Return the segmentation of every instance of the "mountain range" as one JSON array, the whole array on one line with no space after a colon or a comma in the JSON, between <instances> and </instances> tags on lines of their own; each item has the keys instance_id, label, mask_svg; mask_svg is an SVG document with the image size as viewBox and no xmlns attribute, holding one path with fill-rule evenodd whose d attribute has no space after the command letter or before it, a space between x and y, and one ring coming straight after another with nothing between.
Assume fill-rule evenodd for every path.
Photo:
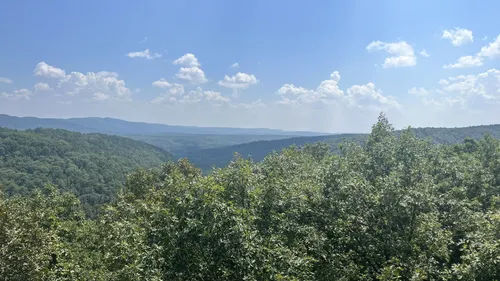
<instances>
[{"instance_id":1,"label":"mountain range","mask_svg":"<svg viewBox=\"0 0 500 281\"><path fill-rule=\"evenodd\" d=\"M55 128L84 133L99 133L119 135L136 135L169 134L184 134L217 135L274 135L297 136L307 136L324 135L324 133L301 131L287 131L274 129L258 128L239 128L217 127L176 126L162 124L158 124L139 122L131 122L123 120L111 118L90 117L62 119L52 118L22 117L18 117L2 114L0 114L0 127L21 130L39 128Z\"/></svg>"},{"instance_id":2,"label":"mountain range","mask_svg":"<svg viewBox=\"0 0 500 281\"><path fill-rule=\"evenodd\" d=\"M292 145L302 146L309 143L326 142L335 151L340 143L347 141L364 142L368 134L333 134L329 135L315 132L304 132L263 129L205 127L175 126L126 121L112 118L99 118L95 117L63 119L26 117L17 117L0 114L0 127L21 130L32 129L40 127L49 128L57 128L84 133L98 133L119 135L148 143L172 154L174 158L187 158L197 166L205 171L209 171L213 166L222 167L228 164L236 152L244 157L250 157L256 161L260 161L267 155L273 151L279 151ZM500 138L500 125L481 125L461 128L411 128L415 135L420 138L429 138L432 142L440 144L454 144L462 142L466 138L478 139L489 133L496 138Z\"/></svg>"}]
</instances>

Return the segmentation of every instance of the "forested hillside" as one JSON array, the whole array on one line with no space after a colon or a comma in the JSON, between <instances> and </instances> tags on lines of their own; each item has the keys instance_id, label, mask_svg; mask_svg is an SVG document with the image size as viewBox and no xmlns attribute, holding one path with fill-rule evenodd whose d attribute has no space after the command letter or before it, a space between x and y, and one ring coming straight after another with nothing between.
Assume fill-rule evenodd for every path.
<instances>
[{"instance_id":1,"label":"forested hillside","mask_svg":"<svg viewBox=\"0 0 500 281\"><path fill-rule=\"evenodd\" d=\"M321 135L321 133L309 132L298 132L278 130L262 128L237 128L215 127L179 126L161 124L138 122L133 122L111 118L88 117L80 118L71 118L67 119L53 118L19 117L0 114L0 127L20 130L40 128L56 128L87 133L98 133L122 135L122 136L131 135L182 134L219 135L295 135L308 136Z\"/></svg>"},{"instance_id":2,"label":"forested hillside","mask_svg":"<svg viewBox=\"0 0 500 281\"><path fill-rule=\"evenodd\" d=\"M311 144L317 142L321 142L329 144L332 150L336 152L339 144L345 141L351 141L361 143L365 141L368 136L367 134L339 134L335 135L331 135L307 137L297 137L284 139L270 140L269 141L263 140L231 146L208 149L189 151L186 155L196 166L201 168L205 171L209 170L214 166L219 167L223 167L228 164L236 153L244 157L250 157L256 161L261 161L268 154L274 151L279 151L292 145L302 146L306 144ZM484 125L459 128L410 128L416 137L425 139L429 138L433 143L440 144L454 144L462 142L465 138L480 139L486 134L489 134L495 138L500 138L500 125ZM402 131L395 131L395 135L399 135Z\"/></svg>"},{"instance_id":3,"label":"forested hillside","mask_svg":"<svg viewBox=\"0 0 500 281\"><path fill-rule=\"evenodd\" d=\"M359 134L340 134L338 135L333 135L309 137L297 137L275 140L271 140L267 141L263 140L253 142L230 146L207 149L188 151L185 157L189 159L195 166L200 168L204 171L208 171L215 167L225 167L233 158L235 153L243 157L250 158L255 161L260 161L264 159L266 155L275 151L279 151L290 146L301 146L318 142L328 144L333 152L337 152L338 146L341 143L345 141L351 141L360 143L364 141L367 135Z\"/></svg>"},{"instance_id":4,"label":"forested hillside","mask_svg":"<svg viewBox=\"0 0 500 281\"><path fill-rule=\"evenodd\" d=\"M411 129L396 133L383 115L363 143L344 143L334 155L327 144L316 144L269 154L261 163L237 158L227 167L215 170L207 176L184 160L150 170L140 170L128 177L123 193L95 220L84 219L77 199L72 194L61 194L51 187L24 198L0 198L0 275L5 280L167 280L353 280L474 280L481 281L500 280L500 140L487 136L479 140L467 139L456 145L440 145L414 137Z\"/></svg>"},{"instance_id":5,"label":"forested hillside","mask_svg":"<svg viewBox=\"0 0 500 281\"><path fill-rule=\"evenodd\" d=\"M142 141L156 146L172 154L177 157L184 157L188 155L194 155L198 151L206 149L223 147L263 140L273 140L289 138L294 136L278 135L213 135L191 134L181 134L177 135L173 134L153 134L151 135L134 135L126 136L133 139Z\"/></svg>"},{"instance_id":6,"label":"forested hillside","mask_svg":"<svg viewBox=\"0 0 500 281\"><path fill-rule=\"evenodd\" d=\"M168 154L156 147L126 138L99 134L82 134L59 129L39 129L24 131L18 131L0 128L0 185L6 195L27 194L32 190L49 183L56 185L61 190L73 193L80 199L86 211L90 213L95 213L94 206L110 201L124 182L126 174L140 167L150 167L157 166L171 158Z\"/></svg>"}]
</instances>

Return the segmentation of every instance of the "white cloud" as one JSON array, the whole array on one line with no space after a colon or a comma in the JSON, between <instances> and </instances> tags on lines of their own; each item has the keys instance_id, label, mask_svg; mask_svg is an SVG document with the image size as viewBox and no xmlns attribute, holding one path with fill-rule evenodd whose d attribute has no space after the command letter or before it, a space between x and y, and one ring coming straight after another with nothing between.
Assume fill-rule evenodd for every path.
<instances>
[{"instance_id":1,"label":"white cloud","mask_svg":"<svg viewBox=\"0 0 500 281\"><path fill-rule=\"evenodd\" d=\"M344 92L339 88L338 84L340 80L340 76L338 71L334 71L330 76L331 79L322 81L316 90L315 94L316 94L318 98L322 98L333 97L338 98L343 96Z\"/></svg>"},{"instance_id":2,"label":"white cloud","mask_svg":"<svg viewBox=\"0 0 500 281\"><path fill-rule=\"evenodd\" d=\"M174 60L173 64L178 65L180 65L188 67L197 67L201 66L194 54L190 53L187 53L181 57L175 60Z\"/></svg>"},{"instance_id":3,"label":"white cloud","mask_svg":"<svg viewBox=\"0 0 500 281\"><path fill-rule=\"evenodd\" d=\"M207 82L204 71L200 67L201 65L193 53L188 53L173 61L173 64L182 66L176 75L177 78L185 80L193 84L199 84Z\"/></svg>"},{"instance_id":4,"label":"white cloud","mask_svg":"<svg viewBox=\"0 0 500 281\"><path fill-rule=\"evenodd\" d=\"M204 91L203 94L204 92L205 99L212 101L224 102L229 102L230 100L228 97L222 96L220 92L212 91Z\"/></svg>"},{"instance_id":5,"label":"white cloud","mask_svg":"<svg viewBox=\"0 0 500 281\"><path fill-rule=\"evenodd\" d=\"M478 110L485 110L489 107L495 111L500 103L500 70L492 69L476 75L461 75L439 80L439 87L431 89L427 89L419 88L427 93L422 99L425 104L443 108L454 108Z\"/></svg>"},{"instance_id":6,"label":"white cloud","mask_svg":"<svg viewBox=\"0 0 500 281\"><path fill-rule=\"evenodd\" d=\"M439 85L444 86L449 84L448 80L444 79L440 79L438 82Z\"/></svg>"},{"instance_id":7,"label":"white cloud","mask_svg":"<svg viewBox=\"0 0 500 281\"><path fill-rule=\"evenodd\" d=\"M452 64L444 65L443 68L464 68L482 66L483 64L483 57L487 57L491 59L495 58L500 57L500 35L498 35L495 40L488 45L481 48L481 49L476 55L472 56L466 56L460 57L456 63Z\"/></svg>"},{"instance_id":8,"label":"white cloud","mask_svg":"<svg viewBox=\"0 0 500 281\"><path fill-rule=\"evenodd\" d=\"M157 97L152 100L151 103L156 104L160 104L166 102L173 102L177 100L175 96L180 96L184 95L185 91L184 86L180 84L174 83L168 83L168 87L165 83L161 83L162 87L160 88L168 88L168 91L161 94ZM160 81L163 82L164 78L154 82L156 82Z\"/></svg>"},{"instance_id":9,"label":"white cloud","mask_svg":"<svg viewBox=\"0 0 500 281\"><path fill-rule=\"evenodd\" d=\"M148 39L148 37L144 37L144 39L140 41L141 44L146 42Z\"/></svg>"},{"instance_id":10,"label":"white cloud","mask_svg":"<svg viewBox=\"0 0 500 281\"><path fill-rule=\"evenodd\" d=\"M233 63L230 67L231 68L239 68L239 66L238 62Z\"/></svg>"},{"instance_id":11,"label":"white cloud","mask_svg":"<svg viewBox=\"0 0 500 281\"><path fill-rule=\"evenodd\" d=\"M372 41L366 48L368 51L383 50L394 56L391 57L387 57L384 62L383 66L384 68L403 67L407 67L416 65L416 57L414 53L413 47L404 41L390 43L378 41Z\"/></svg>"},{"instance_id":12,"label":"white cloud","mask_svg":"<svg viewBox=\"0 0 500 281\"><path fill-rule=\"evenodd\" d=\"M66 75L64 70L49 65L45 62L41 62L39 63L38 63L34 70L34 75L39 76L50 78L56 78L61 79L65 77Z\"/></svg>"},{"instance_id":13,"label":"white cloud","mask_svg":"<svg viewBox=\"0 0 500 281\"><path fill-rule=\"evenodd\" d=\"M0 98L12 100L30 100L32 95L32 93L30 90L26 89L19 89L10 94L5 92L0 93Z\"/></svg>"},{"instance_id":14,"label":"white cloud","mask_svg":"<svg viewBox=\"0 0 500 281\"><path fill-rule=\"evenodd\" d=\"M376 110L384 108L396 108L400 107L399 103L392 97L388 97L383 95L381 90L375 87L374 83L370 82L365 85L354 85L347 89L347 94L346 98L348 101L349 105L361 108L372 108Z\"/></svg>"},{"instance_id":15,"label":"white cloud","mask_svg":"<svg viewBox=\"0 0 500 281\"><path fill-rule=\"evenodd\" d=\"M419 88L414 87L409 90L408 93L412 95L421 96L421 97L429 95L429 93L426 89L421 87Z\"/></svg>"},{"instance_id":16,"label":"white cloud","mask_svg":"<svg viewBox=\"0 0 500 281\"><path fill-rule=\"evenodd\" d=\"M399 104L394 98L390 97L384 96L380 90L371 82L364 85L353 85L345 92L339 87L340 75L337 70L330 75L330 79L322 81L316 90L311 90L300 87L297 87L292 84L285 84L275 93L281 96L281 100L277 102L278 104L289 105L297 107L303 104L310 104L319 102L325 104L333 104L345 108L353 108L379 110L385 108L400 108Z\"/></svg>"},{"instance_id":17,"label":"white cloud","mask_svg":"<svg viewBox=\"0 0 500 281\"><path fill-rule=\"evenodd\" d=\"M430 56L426 51L425 49L421 51L420 54L421 56L426 57L430 57Z\"/></svg>"},{"instance_id":18,"label":"white cloud","mask_svg":"<svg viewBox=\"0 0 500 281\"><path fill-rule=\"evenodd\" d=\"M93 100L99 101L103 101L109 99L110 97L110 96L101 92L98 92L93 94Z\"/></svg>"},{"instance_id":19,"label":"white cloud","mask_svg":"<svg viewBox=\"0 0 500 281\"><path fill-rule=\"evenodd\" d=\"M159 53L151 53L149 49L145 49L144 51L132 52L131 52L125 55L131 58L145 58L149 60L151 60L162 57L163 56Z\"/></svg>"},{"instance_id":20,"label":"white cloud","mask_svg":"<svg viewBox=\"0 0 500 281\"><path fill-rule=\"evenodd\" d=\"M0 83L12 84L14 82L10 79L5 77L0 77Z\"/></svg>"},{"instance_id":21,"label":"white cloud","mask_svg":"<svg viewBox=\"0 0 500 281\"><path fill-rule=\"evenodd\" d=\"M34 87L35 92L49 91L53 89L46 83L43 83L41 82L34 85Z\"/></svg>"},{"instance_id":22,"label":"white cloud","mask_svg":"<svg viewBox=\"0 0 500 281\"><path fill-rule=\"evenodd\" d=\"M177 78L185 80L193 84L199 84L204 83L208 81L205 76L205 73L199 67L195 66L191 67L181 67L176 75Z\"/></svg>"},{"instance_id":23,"label":"white cloud","mask_svg":"<svg viewBox=\"0 0 500 281\"><path fill-rule=\"evenodd\" d=\"M96 73L90 72L86 74L78 72L72 72L64 78L60 80L56 91L61 91L69 95L75 95L92 96L94 100L104 100L110 98L124 100L129 100L132 93L131 90L126 87L124 80L119 80L115 73L111 72L100 72Z\"/></svg>"},{"instance_id":24,"label":"white cloud","mask_svg":"<svg viewBox=\"0 0 500 281\"><path fill-rule=\"evenodd\" d=\"M311 93L314 91L306 89L302 87L297 87L293 84L286 84L282 86L276 93L280 95L302 95Z\"/></svg>"},{"instance_id":25,"label":"white cloud","mask_svg":"<svg viewBox=\"0 0 500 281\"><path fill-rule=\"evenodd\" d=\"M72 96L81 96L96 100L115 99L126 100L130 100L131 90L126 87L124 80L119 80L117 72L102 71L95 73L90 71L86 74L78 72L71 72L70 74L66 75L64 70L49 65L44 62L39 62L34 71L35 75L44 77L57 78L58 80L57 86L54 90L58 96L59 95L64 94ZM48 90L51 88L45 83L38 83L35 87L35 91Z\"/></svg>"},{"instance_id":26,"label":"white cloud","mask_svg":"<svg viewBox=\"0 0 500 281\"><path fill-rule=\"evenodd\" d=\"M286 84L281 87L276 93L282 97L280 101L277 102L280 104L285 104L297 106L301 104L318 102L319 101L325 103L337 100L344 99L344 92L339 88L338 83L340 80L340 76L337 70L330 75L330 79L325 80L321 82L319 86L314 90L306 89L301 87L297 87L292 84Z\"/></svg>"},{"instance_id":27,"label":"white cloud","mask_svg":"<svg viewBox=\"0 0 500 281\"><path fill-rule=\"evenodd\" d=\"M162 78L161 79L153 82L152 85L153 87L164 88L168 88L172 86L166 79Z\"/></svg>"},{"instance_id":28,"label":"white cloud","mask_svg":"<svg viewBox=\"0 0 500 281\"><path fill-rule=\"evenodd\" d=\"M174 83L173 83L168 92L172 95L183 95L185 92L184 86L180 84Z\"/></svg>"},{"instance_id":29,"label":"white cloud","mask_svg":"<svg viewBox=\"0 0 500 281\"><path fill-rule=\"evenodd\" d=\"M173 84L169 91L160 95L152 100L151 103L156 104L169 103L192 104L203 102L203 101L217 104L224 103L229 103L230 99L224 96L219 92L209 90L203 91L201 87L198 87L194 90L187 93L184 92L184 87L179 84Z\"/></svg>"},{"instance_id":30,"label":"white cloud","mask_svg":"<svg viewBox=\"0 0 500 281\"><path fill-rule=\"evenodd\" d=\"M451 43L455 46L460 46L468 43L472 43L473 41L473 35L471 30L456 27L455 29L448 30L444 30L442 36L442 38L451 40Z\"/></svg>"},{"instance_id":31,"label":"white cloud","mask_svg":"<svg viewBox=\"0 0 500 281\"><path fill-rule=\"evenodd\" d=\"M466 68L479 66L483 65L483 60L481 57L477 56L464 56L459 58L457 62L453 64L444 65L443 68Z\"/></svg>"},{"instance_id":32,"label":"white cloud","mask_svg":"<svg viewBox=\"0 0 500 281\"><path fill-rule=\"evenodd\" d=\"M98 76L107 77L113 77L118 78L119 76L119 74L115 72L103 71L101 71L97 73Z\"/></svg>"},{"instance_id":33,"label":"white cloud","mask_svg":"<svg viewBox=\"0 0 500 281\"><path fill-rule=\"evenodd\" d=\"M250 86L258 83L258 79L254 76L256 75L239 72L236 75L232 76L225 75L224 79L218 82L219 85L228 88L235 90L235 91L241 89L246 89Z\"/></svg>"},{"instance_id":34,"label":"white cloud","mask_svg":"<svg viewBox=\"0 0 500 281\"><path fill-rule=\"evenodd\" d=\"M479 56L493 58L500 57L500 36L499 34L493 42L492 42L487 46L482 47L479 53L478 54Z\"/></svg>"}]
</instances>

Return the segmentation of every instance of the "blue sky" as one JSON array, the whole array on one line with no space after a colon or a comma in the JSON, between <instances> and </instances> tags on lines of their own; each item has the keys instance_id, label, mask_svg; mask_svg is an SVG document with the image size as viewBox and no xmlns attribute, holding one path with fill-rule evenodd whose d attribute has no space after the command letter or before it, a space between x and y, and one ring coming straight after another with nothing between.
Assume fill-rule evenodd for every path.
<instances>
[{"instance_id":1,"label":"blue sky","mask_svg":"<svg viewBox=\"0 0 500 281\"><path fill-rule=\"evenodd\" d=\"M0 10L0 113L23 116L58 117L107 116L128 120L184 125L250 127L261 127L332 132L359 132L368 130L380 111L385 111L396 127L415 126L459 126L499 123L500 85L500 22L498 1L188 1L110 1L1 1Z\"/></svg>"}]
</instances>

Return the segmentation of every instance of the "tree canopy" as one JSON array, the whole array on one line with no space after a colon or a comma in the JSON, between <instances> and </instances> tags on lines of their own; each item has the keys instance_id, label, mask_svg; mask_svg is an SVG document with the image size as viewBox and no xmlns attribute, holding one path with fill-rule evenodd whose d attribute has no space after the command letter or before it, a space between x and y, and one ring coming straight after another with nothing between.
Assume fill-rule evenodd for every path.
<instances>
[{"instance_id":1,"label":"tree canopy","mask_svg":"<svg viewBox=\"0 0 500 281\"><path fill-rule=\"evenodd\" d=\"M440 145L415 137L411 129L397 133L382 114L364 143L349 142L339 145L339 154L333 154L327 144L310 144L300 148L294 147L269 154L262 162L255 162L236 156L229 165L205 175L185 159L150 170L141 169L128 176L123 191L94 221L82 217L78 201L73 195L60 192L49 186L31 196L0 199L0 275L9 280L500 280L500 141L489 136L479 140L467 139L456 145Z\"/></svg>"},{"instance_id":2,"label":"tree canopy","mask_svg":"<svg viewBox=\"0 0 500 281\"><path fill-rule=\"evenodd\" d=\"M6 195L27 194L34 189L42 187L46 184L52 184L64 191L74 193L82 203L89 214L95 214L95 206L111 201L125 181L126 174L131 172L140 167L150 168L157 166L171 158L169 154L151 145L121 137L98 134L82 134L59 129L38 129L23 131L18 131L0 128L0 184Z\"/></svg>"}]
</instances>

